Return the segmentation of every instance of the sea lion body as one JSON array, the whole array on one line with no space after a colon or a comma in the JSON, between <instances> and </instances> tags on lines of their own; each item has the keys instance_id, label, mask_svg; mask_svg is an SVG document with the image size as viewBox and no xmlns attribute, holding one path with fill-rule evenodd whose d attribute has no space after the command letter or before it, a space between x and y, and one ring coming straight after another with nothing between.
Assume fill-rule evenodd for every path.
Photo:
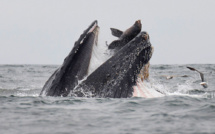
<instances>
[{"instance_id":1,"label":"sea lion body","mask_svg":"<svg viewBox=\"0 0 215 134\"><path fill-rule=\"evenodd\" d=\"M113 49L118 51L120 49L124 46L134 38L140 33L142 27L141 22L139 19L138 21L137 21L129 28L125 31L123 32L117 29L111 28L112 34L114 36L119 37L119 39L113 41L108 47L108 49Z\"/></svg>"}]
</instances>

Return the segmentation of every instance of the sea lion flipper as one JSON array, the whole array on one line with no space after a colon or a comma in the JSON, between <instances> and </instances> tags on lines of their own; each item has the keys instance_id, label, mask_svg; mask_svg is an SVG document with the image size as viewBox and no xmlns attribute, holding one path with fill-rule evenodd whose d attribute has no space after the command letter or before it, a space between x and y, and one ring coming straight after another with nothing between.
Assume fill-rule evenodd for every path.
<instances>
[{"instance_id":1,"label":"sea lion flipper","mask_svg":"<svg viewBox=\"0 0 215 134\"><path fill-rule=\"evenodd\" d=\"M120 40L116 40L112 42L108 47L108 49L115 49L119 47L121 42Z\"/></svg>"},{"instance_id":2,"label":"sea lion flipper","mask_svg":"<svg viewBox=\"0 0 215 134\"><path fill-rule=\"evenodd\" d=\"M122 31L114 28L110 28L113 36L119 37L124 33Z\"/></svg>"}]
</instances>

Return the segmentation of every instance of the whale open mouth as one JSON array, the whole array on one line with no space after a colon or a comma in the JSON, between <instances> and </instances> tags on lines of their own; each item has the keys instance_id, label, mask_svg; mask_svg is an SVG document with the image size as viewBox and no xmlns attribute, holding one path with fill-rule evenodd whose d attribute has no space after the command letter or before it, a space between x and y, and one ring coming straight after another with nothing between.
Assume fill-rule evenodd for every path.
<instances>
[{"instance_id":1,"label":"whale open mouth","mask_svg":"<svg viewBox=\"0 0 215 134\"><path fill-rule=\"evenodd\" d=\"M99 26L95 26L91 32L93 32L95 35L94 42L92 48L91 56L88 69L87 74L87 76L91 74L100 64L98 64L98 58L100 55L100 53L98 49L99 49L98 46L98 42L99 28L100 30Z\"/></svg>"},{"instance_id":2,"label":"whale open mouth","mask_svg":"<svg viewBox=\"0 0 215 134\"><path fill-rule=\"evenodd\" d=\"M63 64L55 71L45 84L40 94L40 95L53 96L62 96L64 97L69 95L73 96L84 97L99 97L122 98L133 97L133 87L136 83L137 77L141 69L147 64L151 57L152 51L151 43L149 41L149 37L148 33L144 32L140 32L136 37L126 44L118 51L111 57L107 60L103 61L104 63L96 67L94 66L96 62L93 58L101 57L96 49L98 45L98 41L99 27L96 20L83 32L80 37L75 43L73 48L69 54L64 60Z\"/></svg>"},{"instance_id":3,"label":"whale open mouth","mask_svg":"<svg viewBox=\"0 0 215 134\"><path fill-rule=\"evenodd\" d=\"M91 47L88 52L90 52L89 57L89 63L87 71L85 76L87 76L93 72L98 66L95 66L96 62L95 64L95 60L98 58L94 55L97 55L98 51L97 53L98 47L98 41L99 29L100 29L96 22L88 32L87 34L92 34L94 36L93 39L92 45L88 46Z\"/></svg>"}]
</instances>

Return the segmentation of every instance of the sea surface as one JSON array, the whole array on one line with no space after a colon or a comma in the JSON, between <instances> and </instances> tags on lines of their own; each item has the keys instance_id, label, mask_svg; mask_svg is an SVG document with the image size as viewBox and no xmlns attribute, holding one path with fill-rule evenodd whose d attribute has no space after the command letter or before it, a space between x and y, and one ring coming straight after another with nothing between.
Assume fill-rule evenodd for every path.
<instances>
[{"instance_id":1,"label":"sea surface","mask_svg":"<svg viewBox=\"0 0 215 134\"><path fill-rule=\"evenodd\" d=\"M118 99L108 98L85 98L63 97L41 97L39 94L45 82L50 76L59 66L57 65L0 65L0 134L58 134L144 134L178 134L215 134L215 64L192 64L190 65L151 65L150 70L150 87L166 94L164 97L154 98L122 98ZM206 79L209 87L205 89L199 84L201 81L198 73L187 69L186 66L191 66L204 73ZM175 77L171 79L165 79L170 75ZM180 77L185 75L188 77Z\"/></svg>"}]
</instances>

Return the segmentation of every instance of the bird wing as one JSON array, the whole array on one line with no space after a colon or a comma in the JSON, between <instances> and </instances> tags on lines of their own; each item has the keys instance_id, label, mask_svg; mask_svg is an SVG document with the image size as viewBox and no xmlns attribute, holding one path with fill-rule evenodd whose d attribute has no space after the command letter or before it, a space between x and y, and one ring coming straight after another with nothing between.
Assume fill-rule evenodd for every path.
<instances>
[{"instance_id":1,"label":"bird wing","mask_svg":"<svg viewBox=\"0 0 215 134\"><path fill-rule=\"evenodd\" d=\"M204 78L204 74L203 73L199 71L194 68L190 67L186 67L189 69L193 71L195 71L199 73L201 78L202 82L205 82Z\"/></svg>"}]
</instances>

